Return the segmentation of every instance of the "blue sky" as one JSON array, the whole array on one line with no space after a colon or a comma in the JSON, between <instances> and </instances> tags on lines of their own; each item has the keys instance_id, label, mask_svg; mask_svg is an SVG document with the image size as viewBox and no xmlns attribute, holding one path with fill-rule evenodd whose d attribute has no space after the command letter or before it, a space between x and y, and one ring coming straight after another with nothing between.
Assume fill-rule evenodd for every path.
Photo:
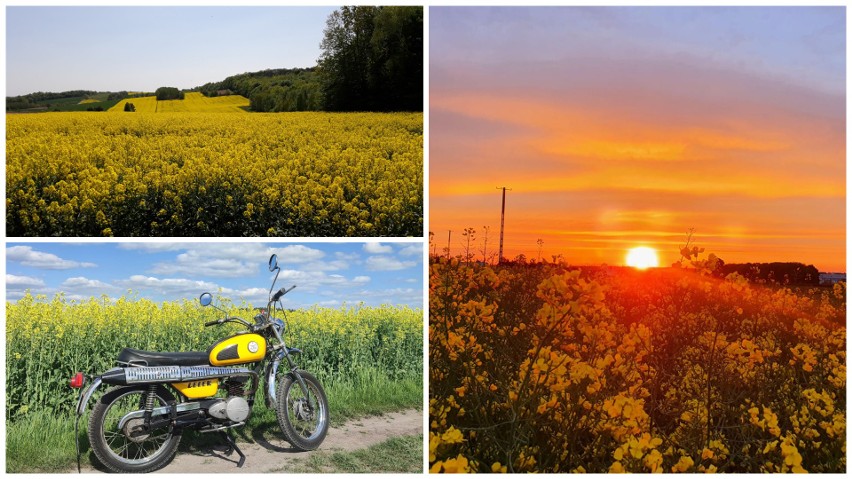
<instances>
[{"instance_id":1,"label":"blue sky","mask_svg":"<svg viewBox=\"0 0 852 479\"><path fill-rule=\"evenodd\" d=\"M6 249L6 293L8 302L18 300L28 288L32 294L43 294L51 297L61 291L70 299L83 299L104 294L116 299L132 290L139 297L159 302L184 299L195 300L203 291L218 292L238 303L242 298L257 306L265 305L273 275L267 270L268 258L273 253L277 254L282 270L276 287L298 285L284 298L286 308L351 305L361 302L374 306L382 304L405 305L422 308L423 288L422 243L191 243L129 242L120 243L8 243Z\"/></svg>"},{"instance_id":2,"label":"blue sky","mask_svg":"<svg viewBox=\"0 0 852 479\"><path fill-rule=\"evenodd\" d=\"M161 86L190 88L245 72L274 68L312 67L316 65L326 19L337 7L6 7L7 95L13 96L39 91L63 91L79 89L103 91L152 91Z\"/></svg>"}]
</instances>

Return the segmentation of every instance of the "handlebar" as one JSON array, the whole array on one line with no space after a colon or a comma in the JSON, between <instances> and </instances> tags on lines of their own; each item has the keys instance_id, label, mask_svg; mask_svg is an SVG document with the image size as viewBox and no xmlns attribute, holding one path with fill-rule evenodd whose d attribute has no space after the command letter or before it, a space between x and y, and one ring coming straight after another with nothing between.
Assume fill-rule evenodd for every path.
<instances>
[{"instance_id":1,"label":"handlebar","mask_svg":"<svg viewBox=\"0 0 852 479\"><path fill-rule=\"evenodd\" d=\"M293 290L296 286L297 285L293 285L292 287L288 289L285 287L283 287L272 296L271 301L274 302L278 301L282 296Z\"/></svg>"}]
</instances>

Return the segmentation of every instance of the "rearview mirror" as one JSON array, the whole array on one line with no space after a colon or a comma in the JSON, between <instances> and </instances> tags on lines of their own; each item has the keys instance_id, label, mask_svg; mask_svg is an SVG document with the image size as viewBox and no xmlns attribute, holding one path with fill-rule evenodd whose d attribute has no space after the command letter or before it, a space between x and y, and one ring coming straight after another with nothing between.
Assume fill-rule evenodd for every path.
<instances>
[{"instance_id":1,"label":"rearview mirror","mask_svg":"<svg viewBox=\"0 0 852 479\"><path fill-rule=\"evenodd\" d=\"M199 301L202 306L209 306L212 302L212 294L208 292L207 292L200 294Z\"/></svg>"},{"instance_id":2,"label":"rearview mirror","mask_svg":"<svg viewBox=\"0 0 852 479\"><path fill-rule=\"evenodd\" d=\"M270 272L274 271L278 269L277 256L276 254L272 254L269 260L269 270Z\"/></svg>"}]
</instances>

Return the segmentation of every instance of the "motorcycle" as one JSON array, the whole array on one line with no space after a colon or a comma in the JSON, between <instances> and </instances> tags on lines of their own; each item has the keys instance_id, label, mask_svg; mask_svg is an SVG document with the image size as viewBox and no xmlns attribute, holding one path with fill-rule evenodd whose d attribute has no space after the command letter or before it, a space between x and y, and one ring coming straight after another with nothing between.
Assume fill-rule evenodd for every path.
<instances>
[{"instance_id":1,"label":"motorcycle","mask_svg":"<svg viewBox=\"0 0 852 479\"><path fill-rule=\"evenodd\" d=\"M233 323L245 326L248 330L227 337L213 344L206 352L155 352L125 348L116 356L117 366L91 378L89 386L82 390L87 378L82 372L75 374L69 385L80 392L76 407L75 435L77 439L78 472L80 465L78 423L94 393L104 384L112 386L93 406L88 425L88 437L95 456L110 471L122 473L150 472L166 466L175 456L183 430L188 428L220 434L229 447L226 455L236 452L239 456L238 467L243 467L245 456L229 434L233 428L244 426L250 417L260 382L265 379L265 406L274 409L285 440L298 450L314 450L323 442L329 426L329 410L326 395L319 381L309 372L299 369L293 358L303 351L286 345L283 336L287 324L274 316L277 305L283 314L281 298L296 286L272 292L281 270L274 253L269 259L269 270L276 273L270 288L267 306L254 317L254 324L238 317L229 316L225 310L212 305L224 314L223 318L205 323L205 327ZM211 306L213 297L207 291L199 296L201 306ZM283 362L286 369L278 372Z\"/></svg>"}]
</instances>

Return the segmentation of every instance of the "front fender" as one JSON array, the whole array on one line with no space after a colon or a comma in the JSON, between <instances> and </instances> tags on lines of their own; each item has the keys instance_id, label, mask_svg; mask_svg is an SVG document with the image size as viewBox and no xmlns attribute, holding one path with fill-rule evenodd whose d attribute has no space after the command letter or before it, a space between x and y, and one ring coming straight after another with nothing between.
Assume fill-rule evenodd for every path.
<instances>
[{"instance_id":1,"label":"front fender","mask_svg":"<svg viewBox=\"0 0 852 479\"><path fill-rule=\"evenodd\" d=\"M96 377L92 382L79 397L76 408L76 413L79 417L84 414L88 403L95 391L101 386L102 382L101 377Z\"/></svg>"},{"instance_id":2,"label":"front fender","mask_svg":"<svg viewBox=\"0 0 852 479\"><path fill-rule=\"evenodd\" d=\"M271 363L267 366L266 377L266 383L267 389L265 397L265 402L268 408L273 409L275 408L276 401L277 379L277 374L281 363L285 356L284 351L278 351L275 355Z\"/></svg>"}]
</instances>

